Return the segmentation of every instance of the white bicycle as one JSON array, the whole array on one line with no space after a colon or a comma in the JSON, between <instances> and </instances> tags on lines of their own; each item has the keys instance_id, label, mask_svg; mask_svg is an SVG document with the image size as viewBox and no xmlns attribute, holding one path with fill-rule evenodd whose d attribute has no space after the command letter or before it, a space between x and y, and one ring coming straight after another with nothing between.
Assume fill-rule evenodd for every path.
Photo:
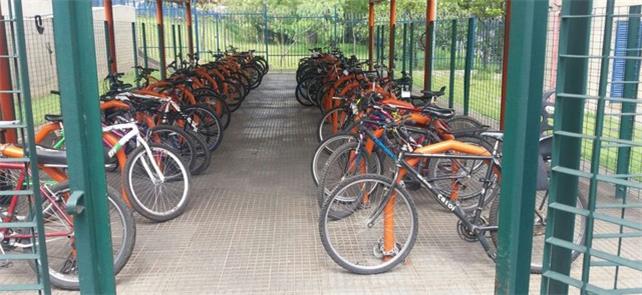
<instances>
[{"instance_id":1,"label":"white bicycle","mask_svg":"<svg viewBox=\"0 0 642 295\"><path fill-rule=\"evenodd\" d=\"M136 212L151 220L160 222L172 219L182 214L186 208L189 198L189 192L190 174L178 155L167 146L148 143L142 135L136 123L128 122L106 126L102 128L103 133L120 133L121 135L117 142L110 144L112 146L107 153L109 158L112 158L131 141L135 140L136 148L128 154L122 173L122 182L130 204Z\"/></svg>"}]
</instances>

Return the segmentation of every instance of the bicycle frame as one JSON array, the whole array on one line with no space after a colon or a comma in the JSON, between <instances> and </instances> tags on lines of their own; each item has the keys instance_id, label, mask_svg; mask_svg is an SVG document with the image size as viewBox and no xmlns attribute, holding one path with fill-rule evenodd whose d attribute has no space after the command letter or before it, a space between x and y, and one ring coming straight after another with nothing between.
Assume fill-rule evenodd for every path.
<instances>
[{"instance_id":1,"label":"bicycle frame","mask_svg":"<svg viewBox=\"0 0 642 295\"><path fill-rule=\"evenodd\" d=\"M67 230L63 231L47 231L45 234L46 237L64 237L73 236L74 232L73 227L73 218L69 216L53 197L46 185L40 185L40 196L48 201L54 213L61 218L63 222L67 225ZM15 215L17 206L20 200L21 196L13 195L10 200L6 211L0 218L0 240L13 239L17 240L33 238L33 234L13 232L9 233L11 228L5 228L1 227L2 223L7 222L11 222ZM9 171L19 171L18 177L15 183L15 190L22 190L25 185L25 181L28 175L28 169L24 163L0 163L0 170ZM65 181L66 177L64 173L55 168L49 167L45 165L38 165L41 170L58 182ZM18 156L17 152L20 148L13 146L7 146L2 153L6 155L13 155ZM11 246L22 248L29 248L33 244L24 244L14 241Z\"/></svg>"},{"instance_id":2,"label":"bicycle frame","mask_svg":"<svg viewBox=\"0 0 642 295\"><path fill-rule=\"evenodd\" d=\"M430 191L435 199L449 209L471 233L475 234L489 257L494 260L496 255L491 250L491 245L485 236L485 232L498 230L498 226L482 226L478 225L485 203L486 195L489 191L491 178L494 171L501 168L497 154L498 143L496 143L492 154L482 147L468 144L454 140L449 140L420 148L412 152L401 152L397 158L395 173L393 179L392 187L369 219L368 225L372 226L382 213L384 214L384 251L392 252L394 245L394 205L396 198L394 194L394 189L402 185L403 179L408 175L419 181L422 185ZM422 158L434 158L480 160L490 162L486 175L478 205L472 219L457 204L453 202L432 185L414 168ZM449 150L464 153L467 155L445 155Z\"/></svg>"},{"instance_id":3,"label":"bicycle frame","mask_svg":"<svg viewBox=\"0 0 642 295\"><path fill-rule=\"evenodd\" d=\"M130 123L117 124L103 127L102 132L110 132L116 130L130 130L117 141L108 152L110 158L114 156L126 143L135 138L136 140L137 146L143 146L145 149L148 156L154 172L158 175L158 181L165 182L165 177L159 167L154 158L150 147L140 134L137 123ZM143 166L150 179L157 181L146 161L142 161Z\"/></svg>"}]
</instances>

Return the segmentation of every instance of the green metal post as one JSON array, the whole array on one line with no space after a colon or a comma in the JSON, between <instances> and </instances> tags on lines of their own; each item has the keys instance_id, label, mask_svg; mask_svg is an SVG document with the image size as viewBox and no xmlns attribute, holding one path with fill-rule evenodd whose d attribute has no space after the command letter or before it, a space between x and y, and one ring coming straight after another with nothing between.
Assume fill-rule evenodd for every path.
<instances>
[{"instance_id":1,"label":"green metal post","mask_svg":"<svg viewBox=\"0 0 642 295\"><path fill-rule=\"evenodd\" d=\"M196 53L200 53L201 50L199 32L199 10L194 8L192 8L194 17L194 29L195 43Z\"/></svg>"},{"instance_id":2,"label":"green metal post","mask_svg":"<svg viewBox=\"0 0 642 295\"><path fill-rule=\"evenodd\" d=\"M264 33L265 53L265 58L267 63L269 64L269 50L268 45L269 47L269 35L268 37L269 30L268 26L269 24L268 7L266 3L264 3L263 8L264 28Z\"/></svg>"},{"instance_id":3,"label":"green metal post","mask_svg":"<svg viewBox=\"0 0 642 295\"><path fill-rule=\"evenodd\" d=\"M428 20L427 23L426 43L424 44L425 48L424 71L425 74L424 79L424 90L428 91L432 90L433 82L432 84L432 80L434 56L435 32L435 20Z\"/></svg>"},{"instance_id":4,"label":"green metal post","mask_svg":"<svg viewBox=\"0 0 642 295\"><path fill-rule=\"evenodd\" d=\"M138 74L138 68L139 64L138 57L137 38L136 29L136 23L132 21L131 25L132 31L132 39L134 59L135 73L137 77ZM140 81L135 82L139 88L140 86Z\"/></svg>"},{"instance_id":5,"label":"green metal post","mask_svg":"<svg viewBox=\"0 0 642 295\"><path fill-rule=\"evenodd\" d=\"M164 32L163 25L159 24L157 24L158 39L158 43L159 55L160 73L161 79L165 79L167 74L166 71L166 53Z\"/></svg>"},{"instance_id":6,"label":"green metal post","mask_svg":"<svg viewBox=\"0 0 642 295\"><path fill-rule=\"evenodd\" d=\"M178 25L177 28L178 47L178 56L181 61L183 58L182 52L183 48L183 42L181 30L181 25Z\"/></svg>"},{"instance_id":7,"label":"green metal post","mask_svg":"<svg viewBox=\"0 0 642 295\"><path fill-rule=\"evenodd\" d=\"M53 2L54 28L57 70L62 103L62 112L64 116L67 154L75 156L68 158L69 187L75 193L82 193L79 203L85 209L74 217L75 243L78 253L80 284L81 292L87 294L116 294L112 256L112 248L106 191L106 187L103 157L95 157L104 153L100 120L99 101L87 97L98 97L97 73L91 1L58 0Z\"/></svg>"},{"instance_id":8,"label":"green metal post","mask_svg":"<svg viewBox=\"0 0 642 295\"><path fill-rule=\"evenodd\" d=\"M409 27L409 44L408 48L409 52L409 74L411 82L410 85L410 91L412 91L414 82L413 77L414 68L415 62L415 54L414 45L415 47L414 38L414 23L411 19Z\"/></svg>"},{"instance_id":9,"label":"green metal post","mask_svg":"<svg viewBox=\"0 0 642 295\"><path fill-rule=\"evenodd\" d=\"M107 21L104 21L104 27L105 45L106 59L107 63L106 64L108 73L111 73L111 65L113 61L110 54L111 49L109 37L109 25Z\"/></svg>"},{"instance_id":10,"label":"green metal post","mask_svg":"<svg viewBox=\"0 0 642 295\"><path fill-rule=\"evenodd\" d=\"M178 68L177 61L178 55L177 48L176 29L175 25L173 24L171 25L172 43L173 51L175 66L177 66Z\"/></svg>"},{"instance_id":11,"label":"green metal post","mask_svg":"<svg viewBox=\"0 0 642 295\"><path fill-rule=\"evenodd\" d=\"M384 46L383 42L384 38L384 33L385 27L382 25L380 25L379 28L380 31L379 34L378 51L380 56L379 57L380 63L382 63L383 65L384 59Z\"/></svg>"},{"instance_id":12,"label":"green metal post","mask_svg":"<svg viewBox=\"0 0 642 295\"><path fill-rule=\"evenodd\" d=\"M600 172L600 163L602 143L602 137L604 125L605 105L605 98L607 94L609 74L609 56L611 53L611 45L613 26L613 16L615 0L609 0L607 3L604 25L604 35L602 45L602 49L600 69L600 74L595 125L591 159L591 174L589 189L588 206L589 212L594 212L596 208L598 183L597 177ZM594 218L586 218L586 226L584 234L586 247L591 249L593 237ZM583 254L582 282L589 282L591 254ZM640 11L640 6L635 6L630 8L630 13L639 15ZM583 284L581 293L586 295L586 284ZM638 15L637 20L637 27L638 29L640 24ZM637 28L635 30L635 36L639 36ZM629 29L631 29L631 19L629 19Z\"/></svg>"},{"instance_id":13,"label":"green metal post","mask_svg":"<svg viewBox=\"0 0 642 295\"><path fill-rule=\"evenodd\" d=\"M628 20L626 55L628 58L625 62L625 69L623 91L623 98L632 99L637 99L638 85L640 66L640 62L639 58L641 53L640 46L640 6L631 6L629 12L631 15ZM621 109L622 114L620 122L619 135L620 139L629 141L632 140L635 121L636 106L636 102L623 102ZM625 175L629 174L629 170L631 154L631 146L623 146L618 148L616 174L621 175ZM627 192L627 187L623 185L617 184L615 194L616 198L624 198Z\"/></svg>"},{"instance_id":14,"label":"green metal post","mask_svg":"<svg viewBox=\"0 0 642 295\"><path fill-rule=\"evenodd\" d=\"M475 17L471 17L468 21L467 39L466 54L465 62L464 83L464 115L469 115L470 99L471 76L474 60L476 28L477 20Z\"/></svg>"},{"instance_id":15,"label":"green metal post","mask_svg":"<svg viewBox=\"0 0 642 295\"><path fill-rule=\"evenodd\" d=\"M380 63L380 30L379 26L376 26L375 30L376 34L375 39L375 44L376 50L375 48L376 54L376 62L377 64Z\"/></svg>"},{"instance_id":16,"label":"green metal post","mask_svg":"<svg viewBox=\"0 0 642 295\"><path fill-rule=\"evenodd\" d=\"M22 0L14 0L15 19L16 47L19 58L19 69L18 73L19 83L22 93L22 99L24 102L24 123L32 127L34 126L31 99L30 85L27 55L27 50L25 38L25 32L22 8ZM44 234L39 234L32 241L37 242L38 255L38 259L40 263L36 263L39 282L41 285L43 293L47 295L51 294L46 243ZM42 206L42 199L37 188L40 182L38 169L31 169L31 181L34 185L32 195L34 199L34 206L37 210L41 210ZM36 212L36 229L37 233L45 233L44 223L42 214ZM29 151L35 151L36 147L33 140L28 140L26 143ZM28 139L34 139L35 135L33 128L26 128ZM37 163L37 157L34 153L30 153L29 157L31 163ZM9 11L11 11L11 1L9 1ZM94 78L97 74L94 71ZM5 23L0 23L3 27ZM13 17L10 14L9 18Z\"/></svg>"},{"instance_id":17,"label":"green metal post","mask_svg":"<svg viewBox=\"0 0 642 295\"><path fill-rule=\"evenodd\" d=\"M408 33L407 22L404 21L402 24L403 39L402 42L402 72L406 72L407 66L406 68L407 62L407 40L408 36L407 35Z\"/></svg>"},{"instance_id":18,"label":"green metal post","mask_svg":"<svg viewBox=\"0 0 642 295\"><path fill-rule=\"evenodd\" d=\"M220 30L219 32L220 20L221 16L220 13L216 13L215 17L216 17L215 27L216 33L216 44L217 52L219 52L221 51L220 46Z\"/></svg>"},{"instance_id":19,"label":"green metal post","mask_svg":"<svg viewBox=\"0 0 642 295\"><path fill-rule=\"evenodd\" d=\"M147 68L149 67L148 56L147 37L145 23L143 23L141 24L142 34L142 41L143 51L144 63L144 67Z\"/></svg>"},{"instance_id":20,"label":"green metal post","mask_svg":"<svg viewBox=\"0 0 642 295\"><path fill-rule=\"evenodd\" d=\"M552 167L577 170L580 164L582 138L564 135L569 133L582 134L583 130L584 100L570 98L564 99L562 94L586 95L587 87L588 59L576 56L587 56L589 51L591 28L591 19L583 16L592 15L592 1L564 1L562 6L557 81L557 95L554 120L555 124L554 130L553 153ZM569 284L549 278L548 274L559 274L568 276L570 271L572 250L545 242L543 261L543 275L540 289L542 294L567 294ZM549 204L556 203L574 208L576 204L578 191L578 176L573 174L557 172L553 170L549 191ZM549 207L547 223L546 236L568 241L573 240L575 214ZM513 25L511 31L520 26ZM514 122L506 121L509 125ZM516 5L522 1L512 3Z\"/></svg>"},{"instance_id":21,"label":"green metal post","mask_svg":"<svg viewBox=\"0 0 642 295\"><path fill-rule=\"evenodd\" d=\"M333 38L334 46L338 46L338 39L337 26L339 21L338 18L337 7L335 4L334 9L334 13L333 18L334 22L333 27Z\"/></svg>"},{"instance_id":22,"label":"green metal post","mask_svg":"<svg viewBox=\"0 0 642 295\"><path fill-rule=\"evenodd\" d=\"M497 251L496 281L495 290L496 294L529 294L530 265L533 231L533 209L535 205L536 181L537 177L541 100L543 85L546 45L548 3L544 1L517 1L511 8L515 29L510 32L509 60L508 73L512 80L508 87L507 97L511 110L507 114L509 124L505 131L501 195L499 216L499 247Z\"/></svg>"},{"instance_id":23,"label":"green metal post","mask_svg":"<svg viewBox=\"0 0 642 295\"><path fill-rule=\"evenodd\" d=\"M456 68L457 40L457 20L454 18L451 22L451 39L450 58L450 62L449 85L449 93L448 102L449 108L453 108L454 104L454 97L455 75Z\"/></svg>"}]
</instances>

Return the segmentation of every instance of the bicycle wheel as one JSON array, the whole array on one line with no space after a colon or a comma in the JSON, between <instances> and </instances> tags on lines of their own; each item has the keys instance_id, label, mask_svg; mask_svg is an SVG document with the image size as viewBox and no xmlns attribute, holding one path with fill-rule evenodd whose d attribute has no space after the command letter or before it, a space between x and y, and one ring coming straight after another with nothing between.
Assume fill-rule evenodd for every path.
<instances>
[{"instance_id":1,"label":"bicycle wheel","mask_svg":"<svg viewBox=\"0 0 642 295\"><path fill-rule=\"evenodd\" d=\"M228 106L225 101L225 100L216 95L214 91L207 89L205 89L209 91L200 90L196 96L196 100L201 104L206 104L209 108L209 109L215 113L223 125L224 130L229 126L231 119L231 113Z\"/></svg>"},{"instance_id":2,"label":"bicycle wheel","mask_svg":"<svg viewBox=\"0 0 642 295\"><path fill-rule=\"evenodd\" d=\"M307 85L310 83L306 80L302 82L297 84L297 86L295 90L295 97L298 102L302 105L307 107L315 105L309 100L309 89Z\"/></svg>"},{"instance_id":3,"label":"bicycle wheel","mask_svg":"<svg viewBox=\"0 0 642 295\"><path fill-rule=\"evenodd\" d=\"M168 125L159 125L150 129L147 138L148 142L161 145L165 145L176 152L186 166L190 167L190 172L194 174L194 168L199 168L193 166L197 163L194 160L196 153L192 137L188 136L186 131L174 126Z\"/></svg>"},{"instance_id":4,"label":"bicycle wheel","mask_svg":"<svg viewBox=\"0 0 642 295\"><path fill-rule=\"evenodd\" d=\"M320 207L325 200L337 186L342 181L347 178L355 175L370 174L375 174L380 175L382 171L382 166L381 161L376 153L368 154L364 150L358 151L357 149L359 145L357 142L348 142L336 149L328 159L324 166L317 189L317 196Z\"/></svg>"},{"instance_id":5,"label":"bicycle wheel","mask_svg":"<svg viewBox=\"0 0 642 295\"><path fill-rule=\"evenodd\" d=\"M452 118L447 122L451 132L458 132L477 131L484 126L481 122L471 117L463 115L457 115Z\"/></svg>"},{"instance_id":6,"label":"bicycle wheel","mask_svg":"<svg viewBox=\"0 0 642 295\"><path fill-rule=\"evenodd\" d=\"M338 107L332 109L325 114L320 121L318 128L318 136L319 142L323 141L324 139L336 134L342 132L348 120L350 119L346 110L344 107Z\"/></svg>"},{"instance_id":7,"label":"bicycle wheel","mask_svg":"<svg viewBox=\"0 0 642 295\"><path fill-rule=\"evenodd\" d=\"M222 86L228 90L224 93L226 100L225 100L231 112L235 112L240 106L245 97L245 93L243 91L242 86L235 83L232 83L225 81L220 84L227 86Z\"/></svg>"},{"instance_id":8,"label":"bicycle wheel","mask_svg":"<svg viewBox=\"0 0 642 295\"><path fill-rule=\"evenodd\" d=\"M336 148L348 142L355 141L357 140L355 136L351 135L344 134L340 134L329 138L320 143L315 152L312 161L311 166L311 170L313 178L315 185L319 184L320 177L322 174L323 168L328 158L329 158Z\"/></svg>"},{"instance_id":9,"label":"bicycle wheel","mask_svg":"<svg viewBox=\"0 0 642 295\"><path fill-rule=\"evenodd\" d=\"M195 155L192 161L195 168L190 169L193 175L197 175L201 174L206 171L209 166L211 162L211 153L208 147L207 143L202 137L195 133L191 131L186 131L187 134L191 139L194 146Z\"/></svg>"},{"instance_id":10,"label":"bicycle wheel","mask_svg":"<svg viewBox=\"0 0 642 295\"><path fill-rule=\"evenodd\" d=\"M478 204L478 198L481 194L484 183L479 180L485 178L490 165L493 165L489 161L456 159L438 158L433 158L428 161L428 168L422 169L421 173L428 176L428 180L432 185L446 196L453 196L453 185L456 189L457 200L463 210L468 210L475 208ZM458 141L483 147L490 152L493 148L482 138L478 136L470 135L457 137ZM497 170L492 180L494 185L489 188L493 190L487 193L485 204L490 204L493 199L498 195L500 174Z\"/></svg>"},{"instance_id":11,"label":"bicycle wheel","mask_svg":"<svg viewBox=\"0 0 642 295\"><path fill-rule=\"evenodd\" d=\"M207 142L208 148L210 151L214 151L221 143L223 135L223 129L219 119L214 112L208 109L208 107L199 105L185 107L182 112L193 121L191 122L196 126L190 126L190 124L184 124L185 128L198 134Z\"/></svg>"},{"instance_id":12,"label":"bicycle wheel","mask_svg":"<svg viewBox=\"0 0 642 295\"><path fill-rule=\"evenodd\" d=\"M531 273L537 274L541 274L542 268L543 255L545 240L545 233L547 221L548 197L548 191L538 191L536 195L534 215L533 236L531 262ZM576 214L574 225L574 230L573 243L577 245L583 245L585 239L584 234L586 226L586 218ZM492 204L490 209L488 221L490 225L499 225L499 197ZM576 208L583 209L587 209L587 199L580 193L577 197ZM491 238L496 248L498 244L498 232L491 232ZM571 260L574 261L582 254L579 251L572 251Z\"/></svg>"},{"instance_id":13,"label":"bicycle wheel","mask_svg":"<svg viewBox=\"0 0 642 295\"><path fill-rule=\"evenodd\" d=\"M189 200L189 194L190 174L176 153L163 145L149 144L150 154L145 147L141 146L132 152L128 157L123 175L125 187L132 206L139 214L151 220L159 222L170 220L182 214L186 208ZM160 175L156 172L157 167L160 171Z\"/></svg>"},{"instance_id":14,"label":"bicycle wheel","mask_svg":"<svg viewBox=\"0 0 642 295\"><path fill-rule=\"evenodd\" d=\"M74 237L73 224L69 221L74 219L63 210L66 200L71 192L67 183L60 183L50 188L45 186L40 192L49 196L43 196L43 208L47 208L48 212L44 216L44 224L50 281L52 285L60 289L79 290L78 267ZM135 244L136 230L135 222L131 212L120 198L119 194L113 188L107 187L107 197L113 256L113 264L114 274L118 274L126 264L132 253ZM56 206L51 206L51 201L56 202ZM34 269L36 263L31 263ZM32 251L30 248L24 251Z\"/></svg>"},{"instance_id":15,"label":"bicycle wheel","mask_svg":"<svg viewBox=\"0 0 642 295\"><path fill-rule=\"evenodd\" d=\"M386 272L405 260L415 243L418 229L417 216L414 203L405 190L398 186L392 187L392 180L378 175L360 175L346 180L339 185L335 191L325 202L320 212L319 227L321 240L324 248L333 261L348 271L359 274L374 274ZM339 212L344 211L343 218L337 219L331 216L329 212ZM391 190L393 194L389 199L385 200ZM388 233L393 236L384 237L384 233Z\"/></svg>"}]
</instances>

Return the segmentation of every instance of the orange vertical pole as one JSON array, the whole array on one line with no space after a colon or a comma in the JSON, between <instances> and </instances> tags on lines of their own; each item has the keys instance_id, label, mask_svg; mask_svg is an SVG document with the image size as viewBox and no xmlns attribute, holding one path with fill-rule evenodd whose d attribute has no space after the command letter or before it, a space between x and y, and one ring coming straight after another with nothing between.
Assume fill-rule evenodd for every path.
<instances>
[{"instance_id":1,"label":"orange vertical pole","mask_svg":"<svg viewBox=\"0 0 642 295\"><path fill-rule=\"evenodd\" d=\"M510 22L511 0L506 0L505 5L505 11L504 22L505 26L504 31L504 45L503 49L502 72L501 100L500 109L500 130L504 130L505 122L506 98L507 78L508 64L509 42Z\"/></svg>"},{"instance_id":2,"label":"orange vertical pole","mask_svg":"<svg viewBox=\"0 0 642 295\"><path fill-rule=\"evenodd\" d=\"M112 0L104 0L104 11L105 21L107 24L108 31L109 51L109 58L108 62L109 64L111 73L117 73L117 61L116 54L115 37L113 15L113 11Z\"/></svg>"},{"instance_id":3,"label":"orange vertical pole","mask_svg":"<svg viewBox=\"0 0 642 295\"><path fill-rule=\"evenodd\" d=\"M0 93L0 119L8 121L15 120L15 117L13 101L13 95L10 93ZM0 57L0 91L8 91L12 90L9 58ZM4 19L1 7L0 8L0 56L8 56L9 54L6 31ZM17 143L17 138L15 130L11 129L8 129L3 132L4 138L4 142L9 143Z\"/></svg>"},{"instance_id":4,"label":"orange vertical pole","mask_svg":"<svg viewBox=\"0 0 642 295\"><path fill-rule=\"evenodd\" d=\"M388 65L389 77L393 78L394 70L394 64L395 42L396 16L396 0L390 0L390 18L389 27L390 25L389 32L389 60Z\"/></svg>"},{"instance_id":5,"label":"orange vertical pole","mask_svg":"<svg viewBox=\"0 0 642 295\"><path fill-rule=\"evenodd\" d=\"M368 26L369 30L368 37L368 58L369 70L373 70L374 50L374 40L375 18L375 5L373 1L374 0L370 0L369 3L369 7Z\"/></svg>"},{"instance_id":6,"label":"orange vertical pole","mask_svg":"<svg viewBox=\"0 0 642 295\"><path fill-rule=\"evenodd\" d=\"M161 79L165 79L166 75L166 62L165 45L164 38L165 40L164 27L163 11L162 4L162 0L156 0L156 19L158 34L158 38L160 71Z\"/></svg>"},{"instance_id":7,"label":"orange vertical pole","mask_svg":"<svg viewBox=\"0 0 642 295\"><path fill-rule=\"evenodd\" d=\"M194 55L194 49L192 32L192 17L191 4L191 0L185 0L186 26L187 35L188 51L190 55Z\"/></svg>"}]
</instances>

